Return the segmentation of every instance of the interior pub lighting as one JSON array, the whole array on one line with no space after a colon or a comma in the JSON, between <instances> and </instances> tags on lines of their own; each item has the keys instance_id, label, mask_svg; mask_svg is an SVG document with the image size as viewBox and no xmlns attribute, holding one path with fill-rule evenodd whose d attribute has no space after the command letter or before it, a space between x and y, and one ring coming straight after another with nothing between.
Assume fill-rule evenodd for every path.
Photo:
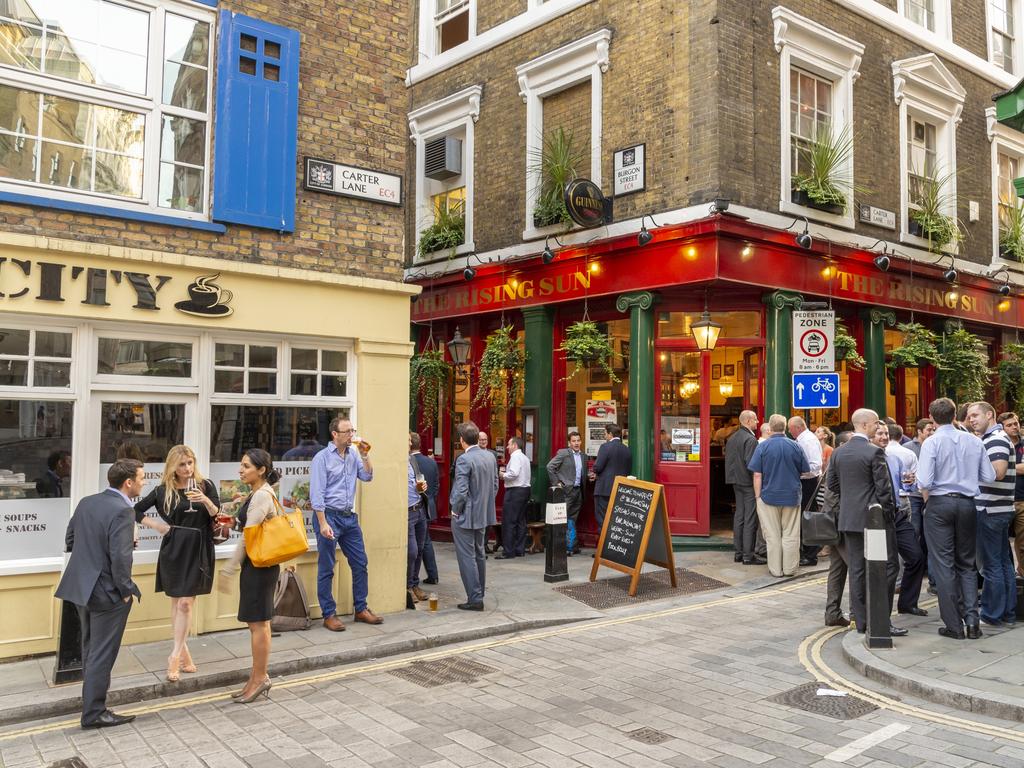
<instances>
[{"instance_id":1,"label":"interior pub lighting","mask_svg":"<svg viewBox=\"0 0 1024 768\"><path fill-rule=\"evenodd\" d=\"M722 326L712 321L708 310L707 299L707 291L705 288L705 297L704 308L700 320L691 325L691 332L700 351L714 351Z\"/></svg>"}]
</instances>

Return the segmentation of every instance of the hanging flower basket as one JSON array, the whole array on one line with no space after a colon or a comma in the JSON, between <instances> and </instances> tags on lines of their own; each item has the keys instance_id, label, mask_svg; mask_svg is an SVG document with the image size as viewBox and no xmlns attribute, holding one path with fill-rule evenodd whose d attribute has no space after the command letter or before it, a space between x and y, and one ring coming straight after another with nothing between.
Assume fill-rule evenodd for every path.
<instances>
[{"instance_id":1,"label":"hanging flower basket","mask_svg":"<svg viewBox=\"0 0 1024 768\"><path fill-rule=\"evenodd\" d=\"M429 429L434 428L439 407L440 395L448 383L451 372L451 368L445 360L443 350L429 347L418 354L413 356L410 361L410 408L413 413L421 407L421 422L424 428Z\"/></svg>"},{"instance_id":2,"label":"hanging flower basket","mask_svg":"<svg viewBox=\"0 0 1024 768\"><path fill-rule=\"evenodd\" d=\"M998 363L999 386L1001 395L1005 400L1008 408L1014 409L1024 402L1024 363L1024 344L1016 343L1009 343L1003 349L1004 357Z\"/></svg>"},{"instance_id":3,"label":"hanging flower basket","mask_svg":"<svg viewBox=\"0 0 1024 768\"><path fill-rule=\"evenodd\" d=\"M987 348L979 337L961 327L944 335L939 355L939 379L940 389L950 395L958 403L975 401L985 399L991 377Z\"/></svg>"},{"instance_id":4,"label":"hanging flower basket","mask_svg":"<svg viewBox=\"0 0 1024 768\"><path fill-rule=\"evenodd\" d=\"M835 354L837 362L845 362L849 370L863 371L866 366L866 359L860 355L857 349L857 341L849 332L842 320L837 319L835 326Z\"/></svg>"},{"instance_id":5,"label":"hanging flower basket","mask_svg":"<svg viewBox=\"0 0 1024 768\"><path fill-rule=\"evenodd\" d=\"M615 353L611 340L607 333L602 331L598 324L587 319L572 323L567 329L564 340L558 350L565 354L567 362L574 362L574 367L563 380L568 380L596 363L612 382L619 382L610 365Z\"/></svg>"},{"instance_id":6,"label":"hanging flower basket","mask_svg":"<svg viewBox=\"0 0 1024 768\"><path fill-rule=\"evenodd\" d=\"M527 355L516 339L513 326L502 326L490 334L485 341L485 348L478 367L478 382L476 394L472 402L472 408L487 407L501 409L506 409L515 403L520 397L524 381Z\"/></svg>"}]
</instances>

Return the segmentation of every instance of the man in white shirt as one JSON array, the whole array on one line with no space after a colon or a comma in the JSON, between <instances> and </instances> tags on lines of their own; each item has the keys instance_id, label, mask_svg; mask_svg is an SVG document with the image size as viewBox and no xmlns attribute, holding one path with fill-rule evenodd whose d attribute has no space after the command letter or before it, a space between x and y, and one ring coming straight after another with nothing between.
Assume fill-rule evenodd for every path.
<instances>
[{"instance_id":1,"label":"man in white shirt","mask_svg":"<svg viewBox=\"0 0 1024 768\"><path fill-rule=\"evenodd\" d=\"M531 478L531 466L523 450L525 444L521 437L515 436L510 438L507 444L508 463L502 475L505 485L505 491L502 509L502 525L503 553L495 559L508 559L525 556L525 542L527 529L526 516L527 504L530 498Z\"/></svg>"},{"instance_id":2,"label":"man in white shirt","mask_svg":"<svg viewBox=\"0 0 1024 768\"><path fill-rule=\"evenodd\" d=\"M806 456L810 471L801 475L801 510L805 509L815 503L815 497L822 470L822 451L821 444L813 432L807 429L805 421L800 416L793 416L788 421L788 429ZM816 565L821 547L801 545L801 555L799 563L802 567ZM803 517L801 513L801 525Z\"/></svg>"}]
</instances>

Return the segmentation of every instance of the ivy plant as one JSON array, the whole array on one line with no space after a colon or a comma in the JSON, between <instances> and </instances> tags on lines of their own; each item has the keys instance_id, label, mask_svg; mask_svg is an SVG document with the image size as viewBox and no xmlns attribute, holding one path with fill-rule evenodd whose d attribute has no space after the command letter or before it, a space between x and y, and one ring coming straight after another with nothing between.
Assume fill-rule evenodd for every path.
<instances>
[{"instance_id":1,"label":"ivy plant","mask_svg":"<svg viewBox=\"0 0 1024 768\"><path fill-rule=\"evenodd\" d=\"M615 353L611 340L606 332L602 331L598 324L589 320L583 320L572 323L567 329L564 340L558 350L564 353L567 361L573 362L574 366L564 380L571 379L592 364L597 364L608 376L611 381L618 382L619 380L612 370L610 364Z\"/></svg>"},{"instance_id":2,"label":"ivy plant","mask_svg":"<svg viewBox=\"0 0 1024 768\"><path fill-rule=\"evenodd\" d=\"M857 349L857 341L849 332L842 320L837 318L835 325L835 335L834 339L836 362L846 362L847 369L861 371L866 368L866 359L860 355Z\"/></svg>"},{"instance_id":3,"label":"ivy plant","mask_svg":"<svg viewBox=\"0 0 1024 768\"><path fill-rule=\"evenodd\" d=\"M1003 357L998 364L999 387L1001 395L1006 401L1009 408L1017 408L1024 400L1024 357L1024 344L1018 343L1011 343L1004 346L1003 351Z\"/></svg>"},{"instance_id":4,"label":"ivy plant","mask_svg":"<svg viewBox=\"0 0 1024 768\"><path fill-rule=\"evenodd\" d=\"M888 368L892 369L903 368L917 368L924 364L932 363L941 368L938 348L939 338L936 334L918 323L897 324L897 330L903 334L903 341L901 345L893 349L891 353Z\"/></svg>"},{"instance_id":5,"label":"ivy plant","mask_svg":"<svg viewBox=\"0 0 1024 768\"><path fill-rule=\"evenodd\" d=\"M958 403L975 401L984 399L991 379L987 350L983 340L961 327L944 335L939 356L939 382L941 390L947 393Z\"/></svg>"},{"instance_id":6,"label":"ivy plant","mask_svg":"<svg viewBox=\"0 0 1024 768\"><path fill-rule=\"evenodd\" d=\"M451 368L445 360L443 350L435 348L428 348L411 358L409 371L410 383L410 409L414 414L417 408L422 408L422 425L428 430L435 425L440 396L449 379Z\"/></svg>"},{"instance_id":7,"label":"ivy plant","mask_svg":"<svg viewBox=\"0 0 1024 768\"><path fill-rule=\"evenodd\" d=\"M420 236L417 246L417 252L421 259L435 252L445 250L449 250L449 258L455 254L455 249L465 241L465 221L463 213L457 210L447 210L443 209L437 212L434 223L425 229Z\"/></svg>"},{"instance_id":8,"label":"ivy plant","mask_svg":"<svg viewBox=\"0 0 1024 768\"><path fill-rule=\"evenodd\" d=\"M478 382L477 391L472 403L473 408L486 407L504 409L513 404L519 396L524 382L527 353L517 340L512 326L502 326L490 334L485 341L485 348L478 365Z\"/></svg>"}]
</instances>

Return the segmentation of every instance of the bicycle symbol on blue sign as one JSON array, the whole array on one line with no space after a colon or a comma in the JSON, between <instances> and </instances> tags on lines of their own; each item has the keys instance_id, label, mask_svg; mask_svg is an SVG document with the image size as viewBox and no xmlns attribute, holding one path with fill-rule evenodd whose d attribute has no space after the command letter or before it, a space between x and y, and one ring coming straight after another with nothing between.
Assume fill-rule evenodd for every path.
<instances>
[{"instance_id":1,"label":"bicycle symbol on blue sign","mask_svg":"<svg viewBox=\"0 0 1024 768\"><path fill-rule=\"evenodd\" d=\"M822 408L829 409L840 407L841 395L839 377L839 373L809 373L801 374L793 374L793 407L800 409Z\"/></svg>"}]
</instances>

